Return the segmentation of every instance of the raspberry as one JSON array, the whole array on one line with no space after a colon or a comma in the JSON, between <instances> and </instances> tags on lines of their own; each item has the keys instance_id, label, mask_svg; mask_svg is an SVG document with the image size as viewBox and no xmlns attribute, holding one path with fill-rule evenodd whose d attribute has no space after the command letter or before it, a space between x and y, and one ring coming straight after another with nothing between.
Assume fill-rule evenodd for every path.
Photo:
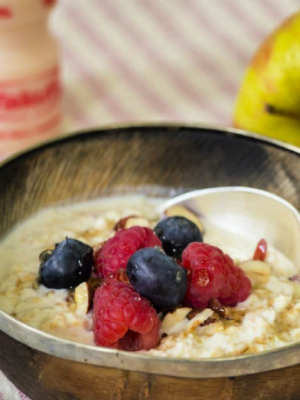
<instances>
[{"instance_id":1,"label":"raspberry","mask_svg":"<svg viewBox=\"0 0 300 400\"><path fill-rule=\"evenodd\" d=\"M97 274L101 277L106 277L112 275L121 268L125 268L130 257L138 250L147 247L161 246L161 241L155 234L151 228L135 226L134 227L121 229L111 238L107 240L101 248L95 253L95 265Z\"/></svg>"},{"instance_id":2,"label":"raspberry","mask_svg":"<svg viewBox=\"0 0 300 400\"><path fill-rule=\"evenodd\" d=\"M100 346L111 347L123 350L137 351L142 349L147 350L153 348L158 344L159 338L160 321L154 309L147 300L143 298L129 285L108 277L101 286L96 290L94 300L94 312L93 316L94 324L94 333L95 343Z\"/></svg>"},{"instance_id":3,"label":"raspberry","mask_svg":"<svg viewBox=\"0 0 300 400\"><path fill-rule=\"evenodd\" d=\"M218 248L204 243L194 242L187 246L182 255L182 266L188 270L188 287L185 298L185 303L196 308L203 308L207 307L210 300L214 297L218 299L223 305L234 306L239 302L246 300L250 293L251 287L251 282L245 275L243 270L236 266L231 258L225 254Z\"/></svg>"}]
</instances>

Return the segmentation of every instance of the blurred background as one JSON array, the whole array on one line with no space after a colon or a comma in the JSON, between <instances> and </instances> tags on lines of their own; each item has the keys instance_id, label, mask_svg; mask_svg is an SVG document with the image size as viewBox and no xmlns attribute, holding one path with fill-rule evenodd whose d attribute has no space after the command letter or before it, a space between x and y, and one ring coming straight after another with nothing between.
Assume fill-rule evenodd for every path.
<instances>
[{"instance_id":1,"label":"blurred background","mask_svg":"<svg viewBox=\"0 0 300 400\"><path fill-rule=\"evenodd\" d=\"M64 132L81 128L126 121L148 121L161 120L207 122L230 125L235 97L245 70L254 52L266 35L288 16L299 9L299 0L253 0L249 1L231 0L175 0L169 1L148 0L60 0L51 16L51 29L60 45L65 117L63 126Z\"/></svg>"},{"instance_id":2,"label":"blurred background","mask_svg":"<svg viewBox=\"0 0 300 400\"><path fill-rule=\"evenodd\" d=\"M107 124L134 121L163 121L204 122L231 125L234 101L245 70L254 52L265 37L287 17L299 9L299 0L174 0L170 1L154 0L52 0L40 0L48 7L55 5L50 18L50 28L59 46L61 73L63 89L63 131L68 132ZM9 383L0 371L0 400L27 399ZM11 3L2 1L1 17L11 18L6 8ZM25 1L14 0L14 3L25 6Z\"/></svg>"}]
</instances>

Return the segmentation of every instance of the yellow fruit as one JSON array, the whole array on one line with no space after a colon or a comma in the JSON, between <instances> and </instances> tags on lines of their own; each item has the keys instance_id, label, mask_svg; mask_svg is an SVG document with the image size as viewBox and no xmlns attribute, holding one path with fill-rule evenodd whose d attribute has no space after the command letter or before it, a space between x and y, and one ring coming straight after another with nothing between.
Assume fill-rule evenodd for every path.
<instances>
[{"instance_id":1,"label":"yellow fruit","mask_svg":"<svg viewBox=\"0 0 300 400\"><path fill-rule=\"evenodd\" d=\"M234 126L240 128L263 134L295 145L300 146L300 11L288 19L271 34L261 45L247 70L237 98L234 114Z\"/></svg>"}]
</instances>

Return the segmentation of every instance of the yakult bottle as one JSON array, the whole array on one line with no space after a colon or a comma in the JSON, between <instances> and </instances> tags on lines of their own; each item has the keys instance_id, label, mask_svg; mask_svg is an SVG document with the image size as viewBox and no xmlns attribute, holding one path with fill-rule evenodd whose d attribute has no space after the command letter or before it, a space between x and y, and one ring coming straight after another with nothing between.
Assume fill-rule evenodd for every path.
<instances>
[{"instance_id":1,"label":"yakult bottle","mask_svg":"<svg viewBox=\"0 0 300 400\"><path fill-rule=\"evenodd\" d=\"M59 133L61 116L61 90L59 80L58 55L56 43L48 31L47 22L49 12L54 4L55 0L0 0L0 158Z\"/></svg>"}]
</instances>

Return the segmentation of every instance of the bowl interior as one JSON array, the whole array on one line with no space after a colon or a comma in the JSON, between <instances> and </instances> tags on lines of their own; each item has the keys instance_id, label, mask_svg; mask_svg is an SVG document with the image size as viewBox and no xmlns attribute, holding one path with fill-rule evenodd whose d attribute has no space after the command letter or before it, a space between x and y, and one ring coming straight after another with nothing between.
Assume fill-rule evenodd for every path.
<instances>
[{"instance_id":1,"label":"bowl interior","mask_svg":"<svg viewBox=\"0 0 300 400\"><path fill-rule=\"evenodd\" d=\"M169 197L188 190L222 186L247 186L267 190L284 198L293 204L296 208L300 209L300 187L297 183L300 173L300 159L298 154L265 142L219 130L199 128L158 126L149 126L93 131L49 143L28 152L4 164L0 170L1 191L0 196L0 237L19 221L40 209L55 204L92 199L100 196L130 192Z\"/></svg>"}]
</instances>

